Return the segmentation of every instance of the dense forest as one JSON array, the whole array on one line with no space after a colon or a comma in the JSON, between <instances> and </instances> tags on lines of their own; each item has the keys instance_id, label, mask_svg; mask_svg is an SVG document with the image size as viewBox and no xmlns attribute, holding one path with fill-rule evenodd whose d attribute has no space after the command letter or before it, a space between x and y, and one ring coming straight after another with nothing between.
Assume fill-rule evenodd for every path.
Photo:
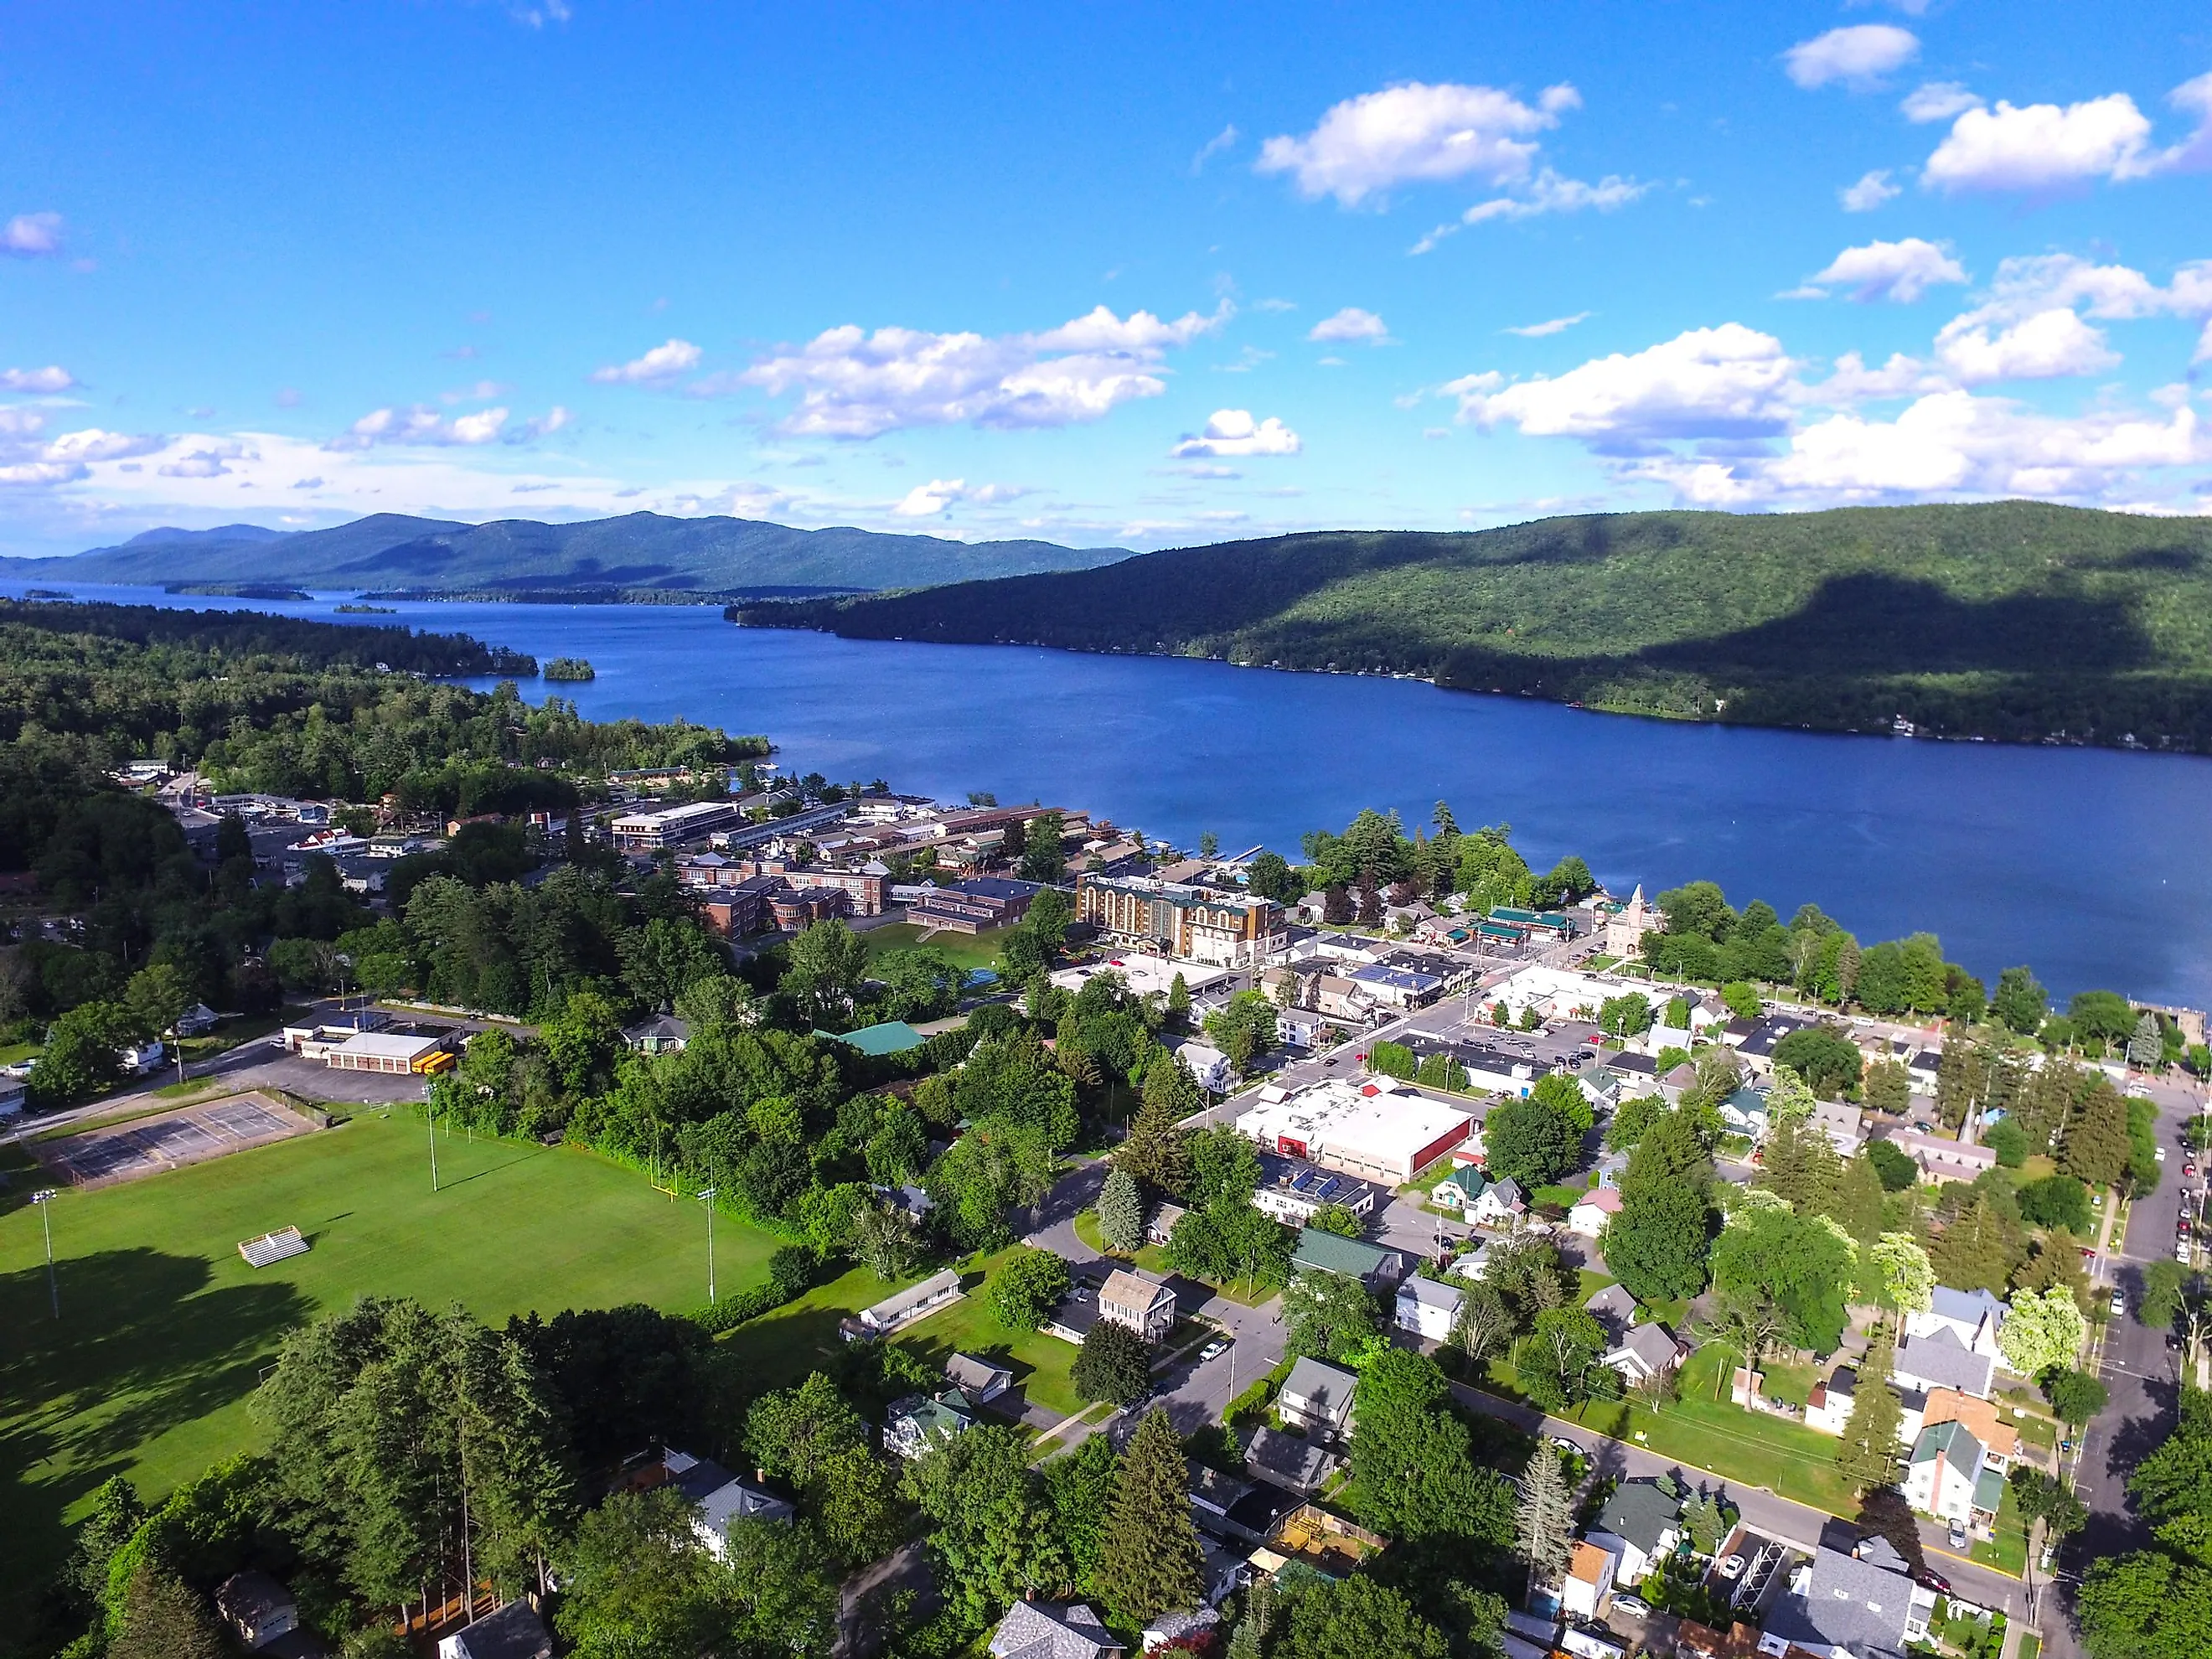
<instances>
[{"instance_id":1,"label":"dense forest","mask_svg":"<svg viewBox=\"0 0 2212 1659\"><path fill-rule=\"evenodd\" d=\"M1031 575L873 597L732 606L731 618L746 625L820 628L853 637L1032 643L1093 651L1188 655L1287 669L1416 674L1449 688L1516 693L1612 710L1753 724L1884 731L1900 715L1929 734L2212 750L2212 525L2018 502L1762 515L1661 512L1556 519L1476 533L1322 532L1164 551L1088 571Z\"/></svg>"}]
</instances>

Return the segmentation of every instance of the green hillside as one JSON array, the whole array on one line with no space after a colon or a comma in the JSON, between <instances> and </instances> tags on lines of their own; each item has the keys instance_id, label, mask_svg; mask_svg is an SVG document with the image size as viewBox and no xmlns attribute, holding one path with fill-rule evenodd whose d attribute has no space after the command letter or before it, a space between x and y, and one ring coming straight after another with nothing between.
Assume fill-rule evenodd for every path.
<instances>
[{"instance_id":1,"label":"green hillside","mask_svg":"<svg viewBox=\"0 0 2212 1659\"><path fill-rule=\"evenodd\" d=\"M1033 539L968 544L925 535L887 535L848 527L804 530L732 517L675 518L643 512L610 519L556 525L518 519L477 525L380 514L327 530L284 533L240 524L204 532L152 530L118 545L64 558L0 560L0 576L105 583L217 584L276 582L322 586L498 594L588 590L595 593L720 594L773 589L874 590L1088 567L1125 556L1119 549L1078 550Z\"/></svg>"},{"instance_id":2,"label":"green hillside","mask_svg":"<svg viewBox=\"0 0 2212 1659\"><path fill-rule=\"evenodd\" d=\"M732 606L730 615L745 625L820 628L853 637L1042 644L1091 651L1200 656L1291 669L1420 674L1448 687L1518 693L1625 712L1762 724L1874 731L1901 716L1939 734L2212 750L2212 520L2137 517L2020 501L1763 515L1662 512L1554 519L1476 533L1322 532L1158 552L1098 568L844 599Z\"/></svg>"}]
</instances>

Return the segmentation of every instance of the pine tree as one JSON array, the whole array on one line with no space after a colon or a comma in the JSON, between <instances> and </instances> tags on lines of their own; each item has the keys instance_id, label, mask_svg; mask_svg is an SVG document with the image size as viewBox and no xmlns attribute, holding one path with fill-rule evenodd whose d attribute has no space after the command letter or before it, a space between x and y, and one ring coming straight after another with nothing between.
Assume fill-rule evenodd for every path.
<instances>
[{"instance_id":1,"label":"pine tree","mask_svg":"<svg viewBox=\"0 0 2212 1659\"><path fill-rule=\"evenodd\" d=\"M1179 970L1174 976L1168 992L1165 1010L1168 1019L1179 1027L1188 1025L1191 1003L1189 990L1184 975Z\"/></svg>"},{"instance_id":2,"label":"pine tree","mask_svg":"<svg viewBox=\"0 0 2212 1659\"><path fill-rule=\"evenodd\" d=\"M1263 1643L1274 1621L1275 1604L1274 1580L1269 1576L1256 1579L1247 1595L1244 1609L1229 1643L1226 1659L1262 1659Z\"/></svg>"},{"instance_id":3,"label":"pine tree","mask_svg":"<svg viewBox=\"0 0 2212 1659\"><path fill-rule=\"evenodd\" d=\"M1863 1493L1895 1485L1903 1449L1898 1441L1902 1405L1890 1384L1892 1345L1887 1333L1876 1339L1859 1368L1856 1393L1836 1455L1838 1468L1855 1489Z\"/></svg>"},{"instance_id":4,"label":"pine tree","mask_svg":"<svg viewBox=\"0 0 2212 1659\"><path fill-rule=\"evenodd\" d=\"M1997 1213L1986 1194L1977 1191L1946 1226L1929 1253L1939 1282L1960 1290L1986 1289L1999 1296L2004 1293L2013 1265L2014 1247L2002 1217Z\"/></svg>"},{"instance_id":5,"label":"pine tree","mask_svg":"<svg viewBox=\"0 0 2212 1659\"><path fill-rule=\"evenodd\" d=\"M120 1630L106 1650L110 1659L224 1659L227 1650L201 1598L179 1579L142 1562L132 1577L126 1593Z\"/></svg>"},{"instance_id":6,"label":"pine tree","mask_svg":"<svg viewBox=\"0 0 2212 1659\"><path fill-rule=\"evenodd\" d=\"M2163 1035L2156 1016L2147 1011L2142 1015L2125 1049L2126 1057L2130 1063L2140 1068L2152 1068L2160 1064L2164 1052Z\"/></svg>"},{"instance_id":7,"label":"pine tree","mask_svg":"<svg viewBox=\"0 0 2212 1659\"><path fill-rule=\"evenodd\" d=\"M1108 1175L1096 1210L1101 1233L1110 1250L1133 1255L1145 1240L1145 1205L1134 1179L1126 1169L1117 1167Z\"/></svg>"},{"instance_id":8,"label":"pine tree","mask_svg":"<svg viewBox=\"0 0 2212 1659\"><path fill-rule=\"evenodd\" d=\"M1559 1454L1548 1440L1540 1439L1524 1469L1516 1514L1515 1553L1528 1566L1532 1587L1563 1579L1570 1561L1575 1527L1572 1498L1564 1475Z\"/></svg>"},{"instance_id":9,"label":"pine tree","mask_svg":"<svg viewBox=\"0 0 2212 1659\"><path fill-rule=\"evenodd\" d=\"M2077 1102L2065 1128L2060 1166L2064 1172L2077 1176L2094 1188L2115 1185L2128 1170L2131 1147L2124 1100L2109 1083L2100 1081Z\"/></svg>"},{"instance_id":10,"label":"pine tree","mask_svg":"<svg viewBox=\"0 0 2212 1659\"><path fill-rule=\"evenodd\" d=\"M1144 1101L1114 1159L1115 1165L1158 1194L1181 1191L1188 1176L1188 1133L1177 1126L1181 1118L1197 1109L1195 1082L1184 1071L1179 1078L1180 1062L1162 1050L1146 1076ZM1186 1082L1190 1099L1182 1098Z\"/></svg>"},{"instance_id":11,"label":"pine tree","mask_svg":"<svg viewBox=\"0 0 2212 1659\"><path fill-rule=\"evenodd\" d=\"M1117 1490L1101 1542L1098 1582L1104 1598L1115 1611L1133 1620L1148 1620L1164 1612L1189 1609L1200 1599L1202 1557L1190 1513L1184 1451L1164 1410L1156 1407L1141 1422L1125 1454Z\"/></svg>"}]
</instances>

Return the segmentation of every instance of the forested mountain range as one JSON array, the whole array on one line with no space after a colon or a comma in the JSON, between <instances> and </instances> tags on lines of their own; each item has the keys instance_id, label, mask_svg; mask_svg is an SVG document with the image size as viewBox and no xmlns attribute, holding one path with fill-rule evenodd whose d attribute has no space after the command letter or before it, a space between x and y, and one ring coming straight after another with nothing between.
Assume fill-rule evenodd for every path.
<instances>
[{"instance_id":1,"label":"forested mountain range","mask_svg":"<svg viewBox=\"0 0 2212 1659\"><path fill-rule=\"evenodd\" d=\"M1615 711L1745 723L1873 731L1902 718L1931 734L2212 750L2212 520L2146 517L2014 501L1756 515L1670 511L1558 518L1474 533L1324 532L1161 551L1085 571L1035 574L878 596L732 606L732 619L750 626L813 627L854 637L1039 644L1091 651L1189 655L1291 669L1419 674L1446 687L1533 696Z\"/></svg>"},{"instance_id":2,"label":"forested mountain range","mask_svg":"<svg viewBox=\"0 0 2212 1659\"><path fill-rule=\"evenodd\" d=\"M0 576L124 584L275 582L330 587L483 592L588 590L601 593L721 594L771 590L873 590L987 579L1038 570L1081 568L1127 556L1119 549L1073 549L1035 539L967 544L923 535L886 535L845 526L810 531L731 517L676 518L643 512L604 520L557 525L516 519L478 525L386 514L321 531L281 532L245 524L204 531L153 530L117 545L67 557L0 560Z\"/></svg>"}]
</instances>

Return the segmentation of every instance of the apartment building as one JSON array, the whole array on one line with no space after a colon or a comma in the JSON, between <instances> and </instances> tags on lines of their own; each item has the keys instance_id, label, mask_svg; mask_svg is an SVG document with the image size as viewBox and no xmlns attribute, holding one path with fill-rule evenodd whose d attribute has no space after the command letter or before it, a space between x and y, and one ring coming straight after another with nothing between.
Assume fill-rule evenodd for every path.
<instances>
[{"instance_id":1,"label":"apartment building","mask_svg":"<svg viewBox=\"0 0 2212 1659\"><path fill-rule=\"evenodd\" d=\"M1146 878L1085 875L1078 880L1076 919L1094 927L1107 939L1129 947L1160 951L1169 957L1229 967L1259 966L1285 945L1287 927L1281 906L1267 899Z\"/></svg>"}]
</instances>

